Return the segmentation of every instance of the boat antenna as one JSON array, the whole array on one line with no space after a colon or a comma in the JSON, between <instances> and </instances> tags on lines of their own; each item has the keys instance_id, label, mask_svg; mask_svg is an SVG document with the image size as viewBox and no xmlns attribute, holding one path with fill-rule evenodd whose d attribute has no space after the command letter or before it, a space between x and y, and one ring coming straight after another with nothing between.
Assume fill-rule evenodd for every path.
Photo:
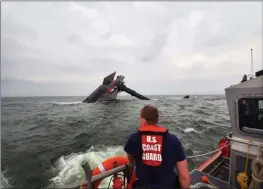
<instances>
[{"instance_id":1,"label":"boat antenna","mask_svg":"<svg viewBox=\"0 0 263 189\"><path fill-rule=\"evenodd\" d=\"M253 49L251 47L251 78L253 78Z\"/></svg>"}]
</instances>

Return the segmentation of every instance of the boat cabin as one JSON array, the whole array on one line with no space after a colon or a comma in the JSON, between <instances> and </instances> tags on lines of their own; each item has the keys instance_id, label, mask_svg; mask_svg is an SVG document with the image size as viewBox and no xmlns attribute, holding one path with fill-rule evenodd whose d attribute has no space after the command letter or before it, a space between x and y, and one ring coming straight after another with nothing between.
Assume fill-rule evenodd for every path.
<instances>
[{"instance_id":1,"label":"boat cabin","mask_svg":"<svg viewBox=\"0 0 263 189\"><path fill-rule=\"evenodd\" d=\"M250 186L252 179L252 171L251 164L254 159L258 157L262 158L261 168L263 169L263 102L263 70L256 72L256 77L248 80L243 80L239 83L231 86L225 89L228 109L231 122L232 133L226 137L229 143L228 149L230 152L227 157L222 151L226 149L221 150L196 169L191 172L191 188L198 188L234 188L238 189L242 188L238 179L240 178L239 173L246 172L248 177L248 187ZM204 175L211 183L204 184L201 179ZM254 188L263 189L263 183L251 187ZM259 178L259 180L263 180L263 178Z\"/></svg>"},{"instance_id":2,"label":"boat cabin","mask_svg":"<svg viewBox=\"0 0 263 189\"><path fill-rule=\"evenodd\" d=\"M248 164L247 168L248 182L249 184L252 178L251 169L251 163L254 158L258 156L262 155L260 151L260 146L263 145L263 70L256 72L256 78L251 79L229 87L225 89L226 96L228 109L231 122L232 132L231 143L230 147L231 151L230 161L229 186L230 187L240 188L237 178L238 173L245 171L246 157L248 152ZM261 189L263 186L261 183Z\"/></svg>"}]
</instances>

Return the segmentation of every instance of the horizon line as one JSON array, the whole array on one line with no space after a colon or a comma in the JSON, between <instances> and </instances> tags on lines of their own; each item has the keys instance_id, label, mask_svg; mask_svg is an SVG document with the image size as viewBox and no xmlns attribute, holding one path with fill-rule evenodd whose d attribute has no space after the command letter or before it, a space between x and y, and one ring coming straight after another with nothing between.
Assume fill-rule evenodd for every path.
<instances>
[{"instance_id":1,"label":"horizon line","mask_svg":"<svg viewBox=\"0 0 263 189\"><path fill-rule=\"evenodd\" d=\"M26 96L2 96L1 94L1 98L24 98L41 97L87 97L87 95L54 95L56 96L52 95L48 95L44 96L42 95ZM204 94L206 93L202 93L198 94L159 94L143 95L146 96L183 96L187 95L191 96L195 96L212 95L226 95L223 93L212 93L208 94L210 93ZM120 95L117 97L123 97L130 96L132 95Z\"/></svg>"}]
</instances>

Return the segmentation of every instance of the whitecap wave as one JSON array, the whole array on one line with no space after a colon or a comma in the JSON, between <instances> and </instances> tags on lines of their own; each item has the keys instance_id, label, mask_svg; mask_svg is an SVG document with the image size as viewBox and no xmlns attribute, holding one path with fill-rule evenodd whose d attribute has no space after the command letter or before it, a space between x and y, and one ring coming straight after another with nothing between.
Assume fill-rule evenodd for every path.
<instances>
[{"instance_id":1,"label":"whitecap wave","mask_svg":"<svg viewBox=\"0 0 263 189\"><path fill-rule=\"evenodd\" d=\"M4 174L5 174L5 170L4 172L1 172L1 188L11 188L11 185L9 183L8 178L6 178Z\"/></svg>"},{"instance_id":2,"label":"whitecap wave","mask_svg":"<svg viewBox=\"0 0 263 189\"><path fill-rule=\"evenodd\" d=\"M193 128L187 128L183 131L186 133L193 132L197 133L201 133L201 131L198 131Z\"/></svg>"},{"instance_id":3,"label":"whitecap wave","mask_svg":"<svg viewBox=\"0 0 263 189\"><path fill-rule=\"evenodd\" d=\"M52 104L61 105L73 105L80 104L83 102L79 101L74 101L70 102L52 102Z\"/></svg>"}]
</instances>

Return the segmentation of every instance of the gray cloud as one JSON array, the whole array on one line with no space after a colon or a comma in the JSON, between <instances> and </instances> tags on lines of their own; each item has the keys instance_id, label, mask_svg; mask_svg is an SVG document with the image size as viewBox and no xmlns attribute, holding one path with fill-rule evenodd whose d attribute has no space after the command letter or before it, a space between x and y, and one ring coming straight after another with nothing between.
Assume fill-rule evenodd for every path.
<instances>
[{"instance_id":1,"label":"gray cloud","mask_svg":"<svg viewBox=\"0 0 263 189\"><path fill-rule=\"evenodd\" d=\"M151 43L147 48L146 46L146 52L143 53L142 58L141 57L142 62L150 63L154 62L155 58L157 58L161 53L166 43L168 35L166 34L163 34L155 36Z\"/></svg>"},{"instance_id":2,"label":"gray cloud","mask_svg":"<svg viewBox=\"0 0 263 189\"><path fill-rule=\"evenodd\" d=\"M80 42L84 39L82 37L76 34L71 34L69 35L68 35L66 39L67 39L68 42L72 43L79 42Z\"/></svg>"},{"instance_id":3,"label":"gray cloud","mask_svg":"<svg viewBox=\"0 0 263 189\"><path fill-rule=\"evenodd\" d=\"M7 95L48 95L49 90L51 95L84 95L100 84L105 75L115 71L119 74L125 75L127 84L142 93L149 94L165 94L190 93L205 93L211 91L223 91L225 86L233 82L239 81L243 74L250 72L250 48L254 48L254 70L262 69L262 2L212 2L208 3L200 2L66 2L3 2L2 6L1 53L1 78L2 88L1 93Z\"/></svg>"},{"instance_id":4,"label":"gray cloud","mask_svg":"<svg viewBox=\"0 0 263 189\"><path fill-rule=\"evenodd\" d=\"M87 93L91 92L92 88L94 90L96 86L90 85L91 89L86 88L87 83L73 82L37 82L25 80L20 80L13 78L8 78L10 79L5 79L1 80L1 89L2 87L1 94L3 96L19 96L32 96L76 96L74 95L80 96L84 95Z\"/></svg>"}]
</instances>

